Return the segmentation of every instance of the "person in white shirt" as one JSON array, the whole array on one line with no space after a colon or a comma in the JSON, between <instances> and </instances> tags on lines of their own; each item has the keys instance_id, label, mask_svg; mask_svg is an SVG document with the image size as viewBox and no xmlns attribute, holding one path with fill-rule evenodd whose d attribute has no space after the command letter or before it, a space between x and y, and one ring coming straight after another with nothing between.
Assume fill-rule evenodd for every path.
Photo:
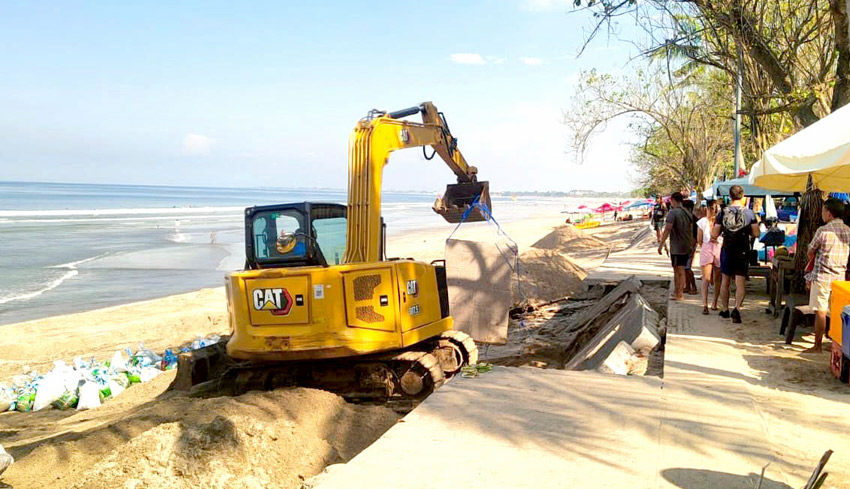
<instances>
[{"instance_id":1,"label":"person in white shirt","mask_svg":"<svg viewBox=\"0 0 850 489\"><path fill-rule=\"evenodd\" d=\"M698 231L697 244L700 248L699 262L702 271L701 286L703 305L703 315L709 315L708 300L710 284L714 286L714 297L712 310L717 310L720 287L721 274L720 267L720 255L721 243L711 242L711 232L714 225L717 213L717 203L713 201L706 206L700 208L699 213L702 217L697 222Z\"/></svg>"}]
</instances>

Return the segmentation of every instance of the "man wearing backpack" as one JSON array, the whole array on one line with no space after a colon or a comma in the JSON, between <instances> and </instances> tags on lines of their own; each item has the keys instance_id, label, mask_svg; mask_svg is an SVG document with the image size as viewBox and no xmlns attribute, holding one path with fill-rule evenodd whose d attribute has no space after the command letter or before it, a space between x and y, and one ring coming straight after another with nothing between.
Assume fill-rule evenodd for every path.
<instances>
[{"instance_id":1,"label":"man wearing backpack","mask_svg":"<svg viewBox=\"0 0 850 489\"><path fill-rule=\"evenodd\" d=\"M716 242L722 233L723 239L720 258L722 278L720 293L720 298L722 309L719 314L722 318L731 318L734 323L742 323L740 311L745 297L751 246L751 238L759 237L759 228L755 215L751 210L744 207L742 202L744 196L743 187L734 184L729 190L731 203L723 209L717 217L712 233L712 241ZM735 307L730 314L729 307L730 288L733 277L736 285Z\"/></svg>"}]
</instances>

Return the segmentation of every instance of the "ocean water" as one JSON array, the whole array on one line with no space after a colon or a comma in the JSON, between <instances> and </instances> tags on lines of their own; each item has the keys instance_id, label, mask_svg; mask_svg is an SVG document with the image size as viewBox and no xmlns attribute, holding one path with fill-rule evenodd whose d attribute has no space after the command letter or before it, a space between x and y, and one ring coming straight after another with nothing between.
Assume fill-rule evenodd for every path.
<instances>
[{"instance_id":1,"label":"ocean water","mask_svg":"<svg viewBox=\"0 0 850 489\"><path fill-rule=\"evenodd\" d=\"M224 273L242 268L244 264L244 239L243 208L255 205L306 201L345 202L346 196L343 190L303 189L160 187L150 186L0 182L0 324L4 324L160 297L223 284ZM447 238L454 226L444 222L429 209L437 193L414 193L386 192L383 197L382 212L390 235L417 229L432 228L445 229ZM569 199L509 198L493 198L494 216L502 222L555 213L576 202Z\"/></svg>"}]
</instances>

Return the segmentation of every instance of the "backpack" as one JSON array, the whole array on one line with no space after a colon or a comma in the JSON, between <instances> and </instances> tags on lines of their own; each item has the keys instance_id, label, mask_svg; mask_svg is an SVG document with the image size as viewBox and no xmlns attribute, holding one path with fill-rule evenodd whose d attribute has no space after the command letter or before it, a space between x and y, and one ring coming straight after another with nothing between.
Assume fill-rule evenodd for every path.
<instances>
[{"instance_id":1,"label":"backpack","mask_svg":"<svg viewBox=\"0 0 850 489\"><path fill-rule=\"evenodd\" d=\"M724 247L731 251L744 252L749 251L750 243L749 238L751 233L750 228L751 223L747 216L744 208L731 206L724 209L721 222L721 226L724 242Z\"/></svg>"}]
</instances>

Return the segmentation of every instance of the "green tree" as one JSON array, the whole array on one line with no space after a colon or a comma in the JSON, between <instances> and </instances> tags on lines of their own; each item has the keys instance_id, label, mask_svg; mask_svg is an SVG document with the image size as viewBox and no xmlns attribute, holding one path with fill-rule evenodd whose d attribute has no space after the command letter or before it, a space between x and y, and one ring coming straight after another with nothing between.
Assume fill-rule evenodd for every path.
<instances>
[{"instance_id":1,"label":"green tree","mask_svg":"<svg viewBox=\"0 0 850 489\"><path fill-rule=\"evenodd\" d=\"M734 76L740 61L744 67L744 112L749 115L752 146L757 154L791 134L850 102L850 0L649 0L638 2L634 0L575 0L575 6L591 10L596 21L587 43L602 31L602 27L628 15L644 28L647 54L662 52L686 57L695 64L715 67ZM809 186L803 198L798 230L797 268L802 269L806 261L804 251L820 222L821 192Z\"/></svg>"},{"instance_id":2,"label":"green tree","mask_svg":"<svg viewBox=\"0 0 850 489\"><path fill-rule=\"evenodd\" d=\"M639 138L632 151L631 160L636 171L636 184L662 193L687 187L706 189L717 175L724 172L732 154L731 120L718 99L729 94L716 89L725 85L720 79L723 74L699 67L680 78L674 78L665 70L650 65L647 69L638 69L633 76L623 79L591 71L582 73L569 110L565 112L565 122L573 132L572 147L581 158L595 134L604 128L609 121L624 117L629 118L629 127Z\"/></svg>"}]
</instances>

